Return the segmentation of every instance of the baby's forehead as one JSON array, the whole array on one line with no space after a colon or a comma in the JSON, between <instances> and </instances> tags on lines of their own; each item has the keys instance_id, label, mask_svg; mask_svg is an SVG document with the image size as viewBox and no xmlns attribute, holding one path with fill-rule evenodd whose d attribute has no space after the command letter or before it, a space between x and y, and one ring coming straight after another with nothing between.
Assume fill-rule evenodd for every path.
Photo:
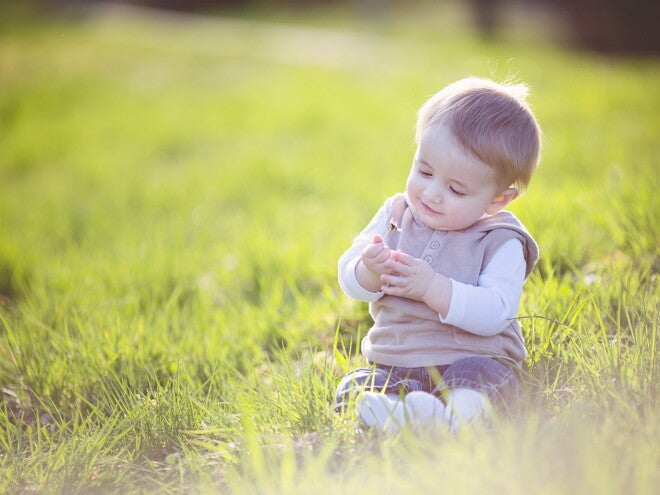
<instances>
[{"instance_id":1,"label":"baby's forehead","mask_svg":"<svg viewBox=\"0 0 660 495\"><path fill-rule=\"evenodd\" d=\"M432 165L436 162L441 162L449 160L469 164L480 164L489 167L491 167L477 156L454 135L450 128L444 126L440 127L430 127L424 131L416 149L416 159L427 162Z\"/></svg>"},{"instance_id":2,"label":"baby's forehead","mask_svg":"<svg viewBox=\"0 0 660 495\"><path fill-rule=\"evenodd\" d=\"M450 147L457 152L461 152L471 158L479 160L483 163L492 166L492 164L486 159L492 156L494 150L498 150L502 148L505 140L498 134L497 130L491 131L488 127L483 125L475 126L475 129L470 129L466 132L460 127L452 125L452 121L440 121L429 124L422 132L418 144L418 150L423 147L431 151L435 147L442 147L446 148Z\"/></svg>"},{"instance_id":3,"label":"baby's forehead","mask_svg":"<svg viewBox=\"0 0 660 495\"><path fill-rule=\"evenodd\" d=\"M460 151L469 154L468 150L461 139L450 125L443 123L431 124L423 130L417 149L418 153L422 150L431 152L438 148L442 150Z\"/></svg>"}]
</instances>

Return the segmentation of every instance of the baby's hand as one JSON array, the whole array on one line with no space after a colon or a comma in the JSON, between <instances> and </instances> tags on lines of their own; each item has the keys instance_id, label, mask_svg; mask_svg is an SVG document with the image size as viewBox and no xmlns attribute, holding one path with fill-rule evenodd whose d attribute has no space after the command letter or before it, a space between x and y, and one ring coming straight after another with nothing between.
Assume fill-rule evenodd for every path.
<instances>
[{"instance_id":1,"label":"baby's hand","mask_svg":"<svg viewBox=\"0 0 660 495\"><path fill-rule=\"evenodd\" d=\"M432 268L425 261L418 259L399 251L393 251L390 255L390 260L387 267L389 271L381 274L381 280L383 284L382 290L387 294L423 301L428 293L434 278L435 274Z\"/></svg>"},{"instance_id":2,"label":"baby's hand","mask_svg":"<svg viewBox=\"0 0 660 495\"><path fill-rule=\"evenodd\" d=\"M362 252L361 258L364 265L368 270L378 277L386 272L387 267L386 265L389 259L391 251L389 247L384 243L383 238L379 235L375 235L372 241Z\"/></svg>"}]
</instances>

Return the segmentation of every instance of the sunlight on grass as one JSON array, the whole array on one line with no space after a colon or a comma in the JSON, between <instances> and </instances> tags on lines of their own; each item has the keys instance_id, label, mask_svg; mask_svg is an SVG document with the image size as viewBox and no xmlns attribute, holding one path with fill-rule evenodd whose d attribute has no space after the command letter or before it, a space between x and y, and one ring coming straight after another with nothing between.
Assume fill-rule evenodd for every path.
<instances>
[{"instance_id":1,"label":"sunlight on grass","mask_svg":"<svg viewBox=\"0 0 660 495\"><path fill-rule=\"evenodd\" d=\"M658 483L658 304L658 154L660 71L656 60L606 59L554 48L541 38L506 36L487 44L466 27L460 11L447 11L443 21L431 5L376 24L349 18L341 11L278 14L288 23L275 23L254 13L239 21L199 17L175 18L119 9L46 19L19 16L0 31L0 442L0 492L205 493L457 493L653 493ZM366 306L344 298L336 283L336 259L385 197L403 188L412 156L414 113L427 96L466 74L499 78L514 74L531 86L531 102L544 130L543 162L528 191L511 207L539 241L542 257L525 290L519 313L530 353L524 369L528 390L519 412L486 431L474 430L419 438L408 432L390 439L356 429L354 415L339 417L333 410L334 385L347 370L361 363L358 345L370 324Z\"/></svg>"}]
</instances>

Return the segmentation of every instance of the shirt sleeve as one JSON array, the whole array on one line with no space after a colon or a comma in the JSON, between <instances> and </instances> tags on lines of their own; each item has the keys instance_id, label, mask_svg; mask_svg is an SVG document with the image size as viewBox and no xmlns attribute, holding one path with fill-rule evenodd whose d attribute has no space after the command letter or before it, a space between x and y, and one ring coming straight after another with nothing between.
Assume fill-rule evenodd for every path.
<instances>
[{"instance_id":1,"label":"shirt sleeve","mask_svg":"<svg viewBox=\"0 0 660 495\"><path fill-rule=\"evenodd\" d=\"M389 224L392 207L392 199L390 197L378 211L367 226L363 230L353 241L352 245L340 258L338 264L338 277L340 286L346 295L357 300L367 302L373 302L379 299L384 295L382 291L372 292L366 289L359 284L356 275L356 267L361 258L361 254L364 249L372 240L375 234L383 236Z\"/></svg>"},{"instance_id":2,"label":"shirt sleeve","mask_svg":"<svg viewBox=\"0 0 660 495\"><path fill-rule=\"evenodd\" d=\"M508 323L508 320L516 317L524 283L526 264L523 252L523 244L517 239L511 239L502 245L495 253L480 275L475 286L451 280L452 286L452 293L449 311L444 319L440 314L440 321L447 324L453 325L474 334L486 336L491 336L500 333Z\"/></svg>"}]
</instances>

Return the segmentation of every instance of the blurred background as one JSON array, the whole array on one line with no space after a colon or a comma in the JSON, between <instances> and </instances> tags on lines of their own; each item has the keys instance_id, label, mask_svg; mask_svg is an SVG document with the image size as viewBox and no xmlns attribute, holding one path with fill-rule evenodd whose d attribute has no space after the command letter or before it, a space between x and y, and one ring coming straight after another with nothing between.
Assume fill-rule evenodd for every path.
<instances>
[{"instance_id":1,"label":"blurred background","mask_svg":"<svg viewBox=\"0 0 660 495\"><path fill-rule=\"evenodd\" d=\"M131 237L139 248L145 229L166 229L153 232L154 240L169 234L188 246L189 219L208 239L200 247L200 266L205 264L207 246L221 246L219 273L232 273L234 265L256 272L263 269L230 250L253 239L288 233L291 251L308 249L298 239L316 239L316 261L297 268L302 280L323 265L323 277L334 278L334 262L345 241L326 237L339 220L343 236L353 234L387 193L395 193L404 182L414 145L412 129L417 108L432 92L465 75L520 80L531 85L530 103L544 129L543 167L517 212L529 222L538 222L541 240L556 264L584 265L604 248L612 235L592 218L610 218L601 205L612 203L608 191L620 194L623 179L634 192L635 177L656 177L659 90L660 2L649 0L121 0L0 0L0 189L0 294L15 294L23 273L40 274L41 254L21 262L27 244L38 253L84 249L86 241L99 242L110 254L109 236L122 248ZM594 230L589 246L583 234L571 240L552 233L565 229L556 213L545 208L550 198L570 214L587 209L576 229ZM640 202L640 219L626 222L639 231L656 220L645 216L649 208ZM298 217L296 230L290 226L290 212L310 211L307 225ZM242 229L229 230L228 225L255 224L252 233ZM262 263L264 243L255 248L254 258ZM288 261L299 264L302 252ZM174 255L164 252L163 265ZM30 209L20 207L31 196ZM116 269L107 276L115 283ZM636 203L644 196L633 192Z\"/></svg>"},{"instance_id":2,"label":"blurred background","mask_svg":"<svg viewBox=\"0 0 660 495\"><path fill-rule=\"evenodd\" d=\"M495 37L503 30L509 29L523 19L527 21L533 20L544 31L551 31L557 41L597 52L654 55L660 54L660 2L653 0L438 0L430 2L415 0L115 0L108 2L101 0L25 0L24 6L50 13L62 12L68 9L115 3L185 12L216 14L258 12L265 14L280 10L291 11L317 11L321 9L340 9L349 10L360 19L385 20L389 17L398 15L407 8L422 3L430 3L448 6L461 11L470 18L475 28L485 38ZM2 0L7 3L23 3Z\"/></svg>"},{"instance_id":3,"label":"blurred background","mask_svg":"<svg viewBox=\"0 0 660 495\"><path fill-rule=\"evenodd\" d=\"M429 486L436 487L438 468L471 484L464 470L489 473L504 462L507 467L484 481L509 493L640 493L657 483L653 453L658 394L657 327L659 248L660 25L658 0L149 0L136 1L0 0L0 432L14 431L16 449L0 441L0 492L102 493L98 483L153 479L189 493L198 479L218 479L242 448L238 418L257 418L259 431L307 433L325 430L335 416L330 406L336 380L353 365L360 336L371 325L367 307L342 296L336 281L336 260L387 197L403 189L413 155L415 112L432 93L465 75L519 80L530 85L529 102L544 131L542 162L528 191L511 208L541 245L542 259L526 286L520 310L530 351L529 375L538 385L538 407L553 417L570 405L596 431L589 437L571 434L579 427L558 414L554 441L540 428L521 452L514 442L495 435L486 450L469 449L464 456L429 457L409 472L432 473ZM363 494L363 459L352 450L344 462ZM86 443L74 437L87 426L90 409L104 427ZM25 424L53 428L53 418L62 418L59 438L40 431L24 441ZM200 475L189 484L179 460ZM125 448L118 463L110 437ZM312 487L336 485L315 475ZM526 469L509 476L521 458Z\"/></svg>"}]
</instances>

